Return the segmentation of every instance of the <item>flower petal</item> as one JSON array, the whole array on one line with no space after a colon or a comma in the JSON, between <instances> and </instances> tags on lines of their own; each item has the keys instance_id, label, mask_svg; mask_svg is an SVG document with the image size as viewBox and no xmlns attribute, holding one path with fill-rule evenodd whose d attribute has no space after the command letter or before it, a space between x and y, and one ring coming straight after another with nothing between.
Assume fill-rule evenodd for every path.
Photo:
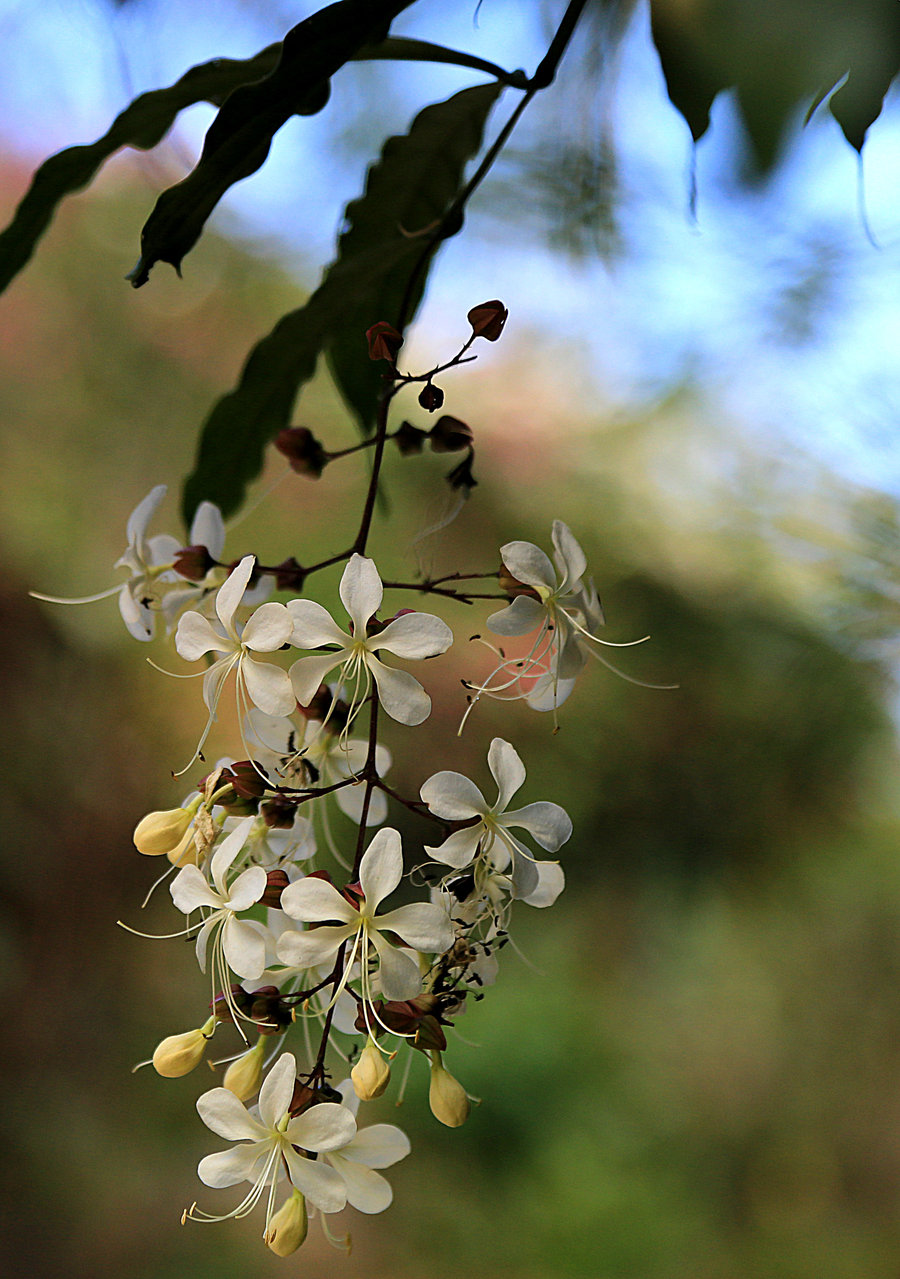
<instances>
[{"instance_id":1,"label":"flower petal","mask_svg":"<svg viewBox=\"0 0 900 1279\"><path fill-rule=\"evenodd\" d=\"M199 505L192 521L189 536L190 546L204 545L214 559L218 559L224 547L225 539L225 529L223 517L218 506L204 499Z\"/></svg>"},{"instance_id":2,"label":"flower petal","mask_svg":"<svg viewBox=\"0 0 900 1279\"><path fill-rule=\"evenodd\" d=\"M217 848L211 860L210 869L213 881L221 896L221 900L227 900L226 877L227 872L249 837L255 819L253 815L241 820L238 824L225 838Z\"/></svg>"},{"instance_id":3,"label":"flower petal","mask_svg":"<svg viewBox=\"0 0 900 1279\"><path fill-rule=\"evenodd\" d=\"M137 600L132 591L133 582L129 582L122 586L118 596L119 611L129 633L133 638L145 642L153 639L155 628L155 613L146 605Z\"/></svg>"},{"instance_id":4,"label":"flower petal","mask_svg":"<svg viewBox=\"0 0 900 1279\"><path fill-rule=\"evenodd\" d=\"M187 661L194 661L210 651L229 653L234 649L233 641L216 629L209 620L196 611L187 611L179 620L175 637L176 652Z\"/></svg>"},{"instance_id":5,"label":"flower petal","mask_svg":"<svg viewBox=\"0 0 900 1279\"><path fill-rule=\"evenodd\" d=\"M534 545L524 541L515 541L501 546L501 555L503 563L517 580L535 588L543 588L549 593L553 593L557 587L557 575L551 562L544 552Z\"/></svg>"},{"instance_id":6,"label":"flower petal","mask_svg":"<svg viewBox=\"0 0 900 1279\"><path fill-rule=\"evenodd\" d=\"M552 527L552 539L557 567L561 578L560 591L576 591L587 568L587 562L584 552L566 524L559 520L554 520Z\"/></svg>"},{"instance_id":7,"label":"flower petal","mask_svg":"<svg viewBox=\"0 0 900 1279\"><path fill-rule=\"evenodd\" d=\"M340 597L353 623L354 638L358 639L365 636L367 623L376 612L381 604L383 596L383 588L381 580L373 560L355 553L350 558L342 576L339 588Z\"/></svg>"},{"instance_id":8,"label":"flower petal","mask_svg":"<svg viewBox=\"0 0 900 1279\"><path fill-rule=\"evenodd\" d=\"M296 709L296 700L290 678L284 669L271 663L259 662L245 653L241 659L239 669L248 696L254 704L269 715L287 717Z\"/></svg>"},{"instance_id":9,"label":"flower petal","mask_svg":"<svg viewBox=\"0 0 900 1279\"><path fill-rule=\"evenodd\" d=\"M254 568L256 558L253 554L244 557L232 571L217 593L215 600L216 613L227 633L235 638L234 616L243 596Z\"/></svg>"},{"instance_id":10,"label":"flower petal","mask_svg":"<svg viewBox=\"0 0 900 1279\"><path fill-rule=\"evenodd\" d=\"M196 865L185 865L172 881L169 887L171 896L176 909L185 914L189 914L203 905L217 910L223 904L221 896L213 890L202 873Z\"/></svg>"},{"instance_id":11,"label":"flower petal","mask_svg":"<svg viewBox=\"0 0 900 1279\"><path fill-rule=\"evenodd\" d=\"M300 658L292 664L289 670L289 677L297 700L301 706L307 706L312 700L327 674L336 666L342 663L345 657L345 652L329 653L322 656L312 656Z\"/></svg>"},{"instance_id":12,"label":"flower petal","mask_svg":"<svg viewBox=\"0 0 900 1279\"><path fill-rule=\"evenodd\" d=\"M546 621L547 614L543 604L523 594L515 598L509 606L489 616L485 624L492 633L505 636L516 636L528 634L536 629Z\"/></svg>"},{"instance_id":13,"label":"flower petal","mask_svg":"<svg viewBox=\"0 0 900 1279\"><path fill-rule=\"evenodd\" d=\"M535 863L538 874L538 882L536 887L522 899L525 903L538 908L545 908L553 904L562 891L565 885L565 878L563 870L558 863L545 861Z\"/></svg>"},{"instance_id":14,"label":"flower petal","mask_svg":"<svg viewBox=\"0 0 900 1279\"><path fill-rule=\"evenodd\" d=\"M241 636L241 641L246 647L258 652L274 652L289 642L294 628L293 620L285 605L272 602L261 605L256 609L244 626Z\"/></svg>"},{"instance_id":15,"label":"flower petal","mask_svg":"<svg viewBox=\"0 0 900 1279\"><path fill-rule=\"evenodd\" d=\"M261 1087L259 1097L259 1112L262 1123L268 1129L274 1129L288 1110L293 1096L296 1073L296 1061L294 1055L288 1052L282 1055L271 1069Z\"/></svg>"},{"instance_id":16,"label":"flower petal","mask_svg":"<svg viewBox=\"0 0 900 1279\"><path fill-rule=\"evenodd\" d=\"M435 774L424 783L420 791L421 798L436 816L452 821L465 820L478 816L483 816L489 811L489 807L480 790L466 777L458 773L450 771L442 771Z\"/></svg>"},{"instance_id":17,"label":"flower petal","mask_svg":"<svg viewBox=\"0 0 900 1279\"><path fill-rule=\"evenodd\" d=\"M406 1000L415 998L421 991L422 980L418 962L411 954L393 947L380 933L373 931L368 935L380 958L379 982L383 996L388 1000Z\"/></svg>"},{"instance_id":18,"label":"flower petal","mask_svg":"<svg viewBox=\"0 0 900 1279\"><path fill-rule=\"evenodd\" d=\"M347 1202L346 1188L338 1173L333 1168L318 1160L311 1160L301 1155L290 1146L284 1146L283 1154L288 1166L290 1179L295 1188L303 1194L308 1201L324 1213L339 1212Z\"/></svg>"},{"instance_id":19,"label":"flower petal","mask_svg":"<svg viewBox=\"0 0 900 1279\"><path fill-rule=\"evenodd\" d=\"M257 903L266 891L267 878L265 869L260 865L248 867L238 875L228 890L228 905L231 910L237 912L249 909L253 904Z\"/></svg>"},{"instance_id":20,"label":"flower petal","mask_svg":"<svg viewBox=\"0 0 900 1279\"><path fill-rule=\"evenodd\" d=\"M556 852L570 837L573 829L571 820L565 810L558 804L546 800L527 805L520 809L507 812L502 815L503 826L517 826L527 831L547 851Z\"/></svg>"},{"instance_id":21,"label":"flower petal","mask_svg":"<svg viewBox=\"0 0 900 1279\"><path fill-rule=\"evenodd\" d=\"M396 721L409 726L418 725L428 718L431 710L431 699L417 680L407 672L387 667L373 656L369 656L367 663L373 674L377 685L379 701L388 715Z\"/></svg>"},{"instance_id":22,"label":"flower petal","mask_svg":"<svg viewBox=\"0 0 900 1279\"><path fill-rule=\"evenodd\" d=\"M498 785L499 793L495 809L496 813L503 813L512 797L520 788L525 781L526 771L521 759L513 746L503 739L493 738L488 753L488 765L493 776Z\"/></svg>"},{"instance_id":23,"label":"flower petal","mask_svg":"<svg viewBox=\"0 0 900 1279\"><path fill-rule=\"evenodd\" d=\"M415 612L398 616L380 632L369 639L367 646L371 652L382 648L399 657L407 659L424 659L444 653L453 642L453 632L445 622L431 614Z\"/></svg>"},{"instance_id":24,"label":"flower petal","mask_svg":"<svg viewBox=\"0 0 900 1279\"><path fill-rule=\"evenodd\" d=\"M350 925L334 926L326 926L307 931L287 930L279 938L276 949L277 957L283 964L300 969L313 968L326 963L333 959L342 943L358 930Z\"/></svg>"},{"instance_id":25,"label":"flower petal","mask_svg":"<svg viewBox=\"0 0 900 1279\"><path fill-rule=\"evenodd\" d=\"M265 1128L246 1109L233 1092L222 1087L218 1087L204 1093L197 1099L196 1108L203 1122L216 1134L230 1141L251 1141L257 1144L267 1136Z\"/></svg>"},{"instance_id":26,"label":"flower petal","mask_svg":"<svg viewBox=\"0 0 900 1279\"><path fill-rule=\"evenodd\" d=\"M148 525L153 515L163 500L167 492L167 485L161 484L154 487L146 497L139 503L130 516L127 523L126 534L129 547L136 547L141 545Z\"/></svg>"},{"instance_id":27,"label":"flower petal","mask_svg":"<svg viewBox=\"0 0 900 1279\"><path fill-rule=\"evenodd\" d=\"M435 860L458 869L468 866L477 856L480 841L486 831L482 822L476 825L454 832L438 847L425 846L425 851Z\"/></svg>"},{"instance_id":28,"label":"flower petal","mask_svg":"<svg viewBox=\"0 0 900 1279\"><path fill-rule=\"evenodd\" d=\"M223 926L222 940L225 957L232 970L239 976L245 979L255 979L260 977L266 966L266 953L267 931L260 922L252 920L239 920L232 915L227 918Z\"/></svg>"},{"instance_id":29,"label":"flower petal","mask_svg":"<svg viewBox=\"0 0 900 1279\"><path fill-rule=\"evenodd\" d=\"M226 1188L244 1181L256 1182L269 1153L267 1149L261 1149L258 1141L251 1145L240 1145L231 1149L206 1156L199 1163L197 1172L200 1179L204 1184L212 1188Z\"/></svg>"},{"instance_id":30,"label":"flower petal","mask_svg":"<svg viewBox=\"0 0 900 1279\"><path fill-rule=\"evenodd\" d=\"M293 1144L315 1152L333 1151L347 1146L356 1136L357 1129L355 1117L349 1109L343 1105L331 1102L323 1102L304 1112L290 1121L286 1133L287 1139Z\"/></svg>"},{"instance_id":31,"label":"flower petal","mask_svg":"<svg viewBox=\"0 0 900 1279\"><path fill-rule=\"evenodd\" d=\"M402 840L399 832L393 828L384 828L374 836L361 860L359 877L368 913L373 913L379 903L397 887L402 877L403 871Z\"/></svg>"},{"instance_id":32,"label":"flower petal","mask_svg":"<svg viewBox=\"0 0 900 1279\"><path fill-rule=\"evenodd\" d=\"M357 1210L370 1214L380 1213L390 1206L393 1196L392 1188L383 1176L360 1163L354 1162L342 1154L336 1153L327 1157L345 1185L348 1203Z\"/></svg>"},{"instance_id":33,"label":"flower petal","mask_svg":"<svg viewBox=\"0 0 900 1279\"><path fill-rule=\"evenodd\" d=\"M290 642L296 647L315 649L333 643L345 648L350 638L337 624L326 609L319 603L306 599L295 599L288 602L286 606L293 622L294 628Z\"/></svg>"},{"instance_id":34,"label":"flower petal","mask_svg":"<svg viewBox=\"0 0 900 1279\"><path fill-rule=\"evenodd\" d=\"M359 924L359 914L332 884L318 877L308 876L288 885L281 894L281 909L293 918L307 922L322 922L338 920L344 923Z\"/></svg>"},{"instance_id":35,"label":"flower petal","mask_svg":"<svg viewBox=\"0 0 900 1279\"><path fill-rule=\"evenodd\" d=\"M351 1143L341 1151L340 1157L357 1162L371 1168L383 1168L391 1166L407 1156L411 1149L409 1138L398 1126L381 1123L360 1129Z\"/></svg>"},{"instance_id":36,"label":"flower petal","mask_svg":"<svg viewBox=\"0 0 900 1279\"><path fill-rule=\"evenodd\" d=\"M454 930L448 914L442 907L432 903L411 903L395 909L378 918L379 929L393 932L416 949L425 953L443 953L453 944Z\"/></svg>"}]
</instances>

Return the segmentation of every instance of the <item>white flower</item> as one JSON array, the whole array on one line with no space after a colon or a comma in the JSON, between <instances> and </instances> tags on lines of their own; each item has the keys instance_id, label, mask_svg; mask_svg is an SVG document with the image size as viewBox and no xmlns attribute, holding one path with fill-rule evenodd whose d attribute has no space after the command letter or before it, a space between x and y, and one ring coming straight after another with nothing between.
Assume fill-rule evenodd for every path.
<instances>
[{"instance_id":1,"label":"white flower","mask_svg":"<svg viewBox=\"0 0 900 1279\"><path fill-rule=\"evenodd\" d=\"M381 650L404 659L425 659L445 652L454 638L447 624L433 615L415 612L399 616L375 634L368 636L367 627L383 600L383 587L373 560L354 553L345 568L338 591L352 623L352 633L343 632L323 606L308 599L290 600L287 606L295 624L291 642L297 647L315 649L335 644L337 651L298 659L289 671L298 702L307 706L330 671L340 666L340 681L350 689L349 725L368 695L374 678L379 700L390 717L405 725L418 725L430 714L431 700L417 680L407 672L385 666L376 654Z\"/></svg>"},{"instance_id":2,"label":"white flower","mask_svg":"<svg viewBox=\"0 0 900 1279\"><path fill-rule=\"evenodd\" d=\"M488 765L498 787L497 801L490 806L477 786L463 775L450 771L439 772L426 781L420 791L421 797L435 815L449 821L477 821L451 834L440 846L425 848L433 858L457 869L463 869L475 862L492 873L503 873L512 861L512 895L535 905L550 905L545 899L552 880L559 884L551 901L563 887L562 869L543 872L544 890L534 898L543 881L539 868L553 863L537 863L531 853L511 832L512 827L525 829L542 848L555 853L571 835L572 823L565 811L557 804L546 801L533 803L514 810L508 807L511 799L525 781L526 772L520 757L511 744L499 738L494 738L488 751Z\"/></svg>"},{"instance_id":3,"label":"white flower","mask_svg":"<svg viewBox=\"0 0 900 1279\"><path fill-rule=\"evenodd\" d=\"M360 1211L369 1214L381 1213L391 1204L393 1195L392 1188L385 1178L373 1170L389 1167L407 1156L411 1149L409 1139L401 1129L394 1125L380 1123L358 1130L352 1140L338 1150L326 1152L323 1157L338 1173L346 1187L348 1204ZM346 1107L356 1116L360 1102L348 1078L338 1086Z\"/></svg>"},{"instance_id":4,"label":"white flower","mask_svg":"<svg viewBox=\"0 0 900 1279\"><path fill-rule=\"evenodd\" d=\"M277 665L255 661L250 652L270 653L279 650L289 641L294 625L285 605L269 602L259 606L242 628L234 619L253 571L255 557L251 555L243 558L215 595L215 608L219 624L215 625L198 612L188 611L181 617L176 631L175 646L179 656L193 662L212 650L221 656L204 674L203 694L210 716L197 748L199 754L211 728L225 681L232 670L236 670L238 706L245 711L249 701L267 713L278 716L288 715L296 706L288 674Z\"/></svg>"},{"instance_id":5,"label":"white flower","mask_svg":"<svg viewBox=\"0 0 900 1279\"><path fill-rule=\"evenodd\" d=\"M384 828L374 836L361 862L359 879L364 897L357 909L331 883L316 877L307 877L288 885L281 894L281 908L293 918L307 923L327 924L303 932L285 932L278 943L278 955L284 964L308 967L332 962L342 946L346 946L344 972L338 987L342 989L355 962L360 964L364 1000L372 1002L369 968L370 946L379 959L378 983L385 1000L405 1000L417 996L422 985L417 958L391 944L383 934L392 931L417 952L441 954L451 946L455 935L448 915L441 906L430 903L412 903L377 916L377 906L399 885L403 872L401 836L392 828ZM341 921L329 926L325 921Z\"/></svg>"},{"instance_id":6,"label":"white flower","mask_svg":"<svg viewBox=\"0 0 900 1279\"><path fill-rule=\"evenodd\" d=\"M277 1183L286 1167L291 1184L312 1204L327 1213L340 1211L347 1201L346 1183L336 1170L320 1160L308 1158L304 1152L322 1153L336 1151L348 1145L356 1134L356 1121L348 1107L333 1103L318 1103L294 1118L289 1117L297 1067L293 1054L284 1053L272 1069L260 1089L257 1118L226 1088L215 1088L198 1098L197 1109L203 1122L220 1137L241 1143L232 1149L207 1156L198 1164L198 1175L207 1187L222 1188L248 1181L252 1187L237 1208L220 1217L192 1209L184 1215L195 1220L217 1221L245 1216L257 1205L268 1187L265 1234L269 1233Z\"/></svg>"},{"instance_id":7,"label":"white flower","mask_svg":"<svg viewBox=\"0 0 900 1279\"><path fill-rule=\"evenodd\" d=\"M257 921L237 919L237 914L258 902L266 890L267 874L262 866L248 867L237 876L229 887L227 883L227 872L246 842L255 819L248 816L219 845L210 862L212 886L198 867L190 864L183 867L170 885L171 896L177 909L187 914L199 909L208 909L212 912L205 920L196 939L196 954L201 971L206 972L208 946L211 935L215 932L212 969L214 992L219 977L223 991L229 988L228 967L243 978L257 978L264 971L266 950L265 929Z\"/></svg>"},{"instance_id":8,"label":"white flower","mask_svg":"<svg viewBox=\"0 0 900 1279\"><path fill-rule=\"evenodd\" d=\"M475 694L472 705L483 695L525 699L534 710L556 710L568 696L590 655L630 682L639 683L610 664L598 651L599 647L628 647L643 640L615 643L600 638L596 633L604 624L603 612L593 581L584 577L587 566L585 554L566 524L556 519L552 525L553 564L544 552L530 542L516 541L501 546L501 557L506 570L524 588L506 607L488 618L486 627L496 635L513 637L538 632L529 652L523 657L502 657L502 661L481 685L469 684Z\"/></svg>"}]
</instances>

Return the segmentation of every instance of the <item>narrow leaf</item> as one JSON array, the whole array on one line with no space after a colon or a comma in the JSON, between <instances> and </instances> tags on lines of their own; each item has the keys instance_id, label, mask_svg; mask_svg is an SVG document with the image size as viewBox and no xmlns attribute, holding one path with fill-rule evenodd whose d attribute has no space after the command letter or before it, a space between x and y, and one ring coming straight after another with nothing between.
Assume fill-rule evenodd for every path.
<instances>
[{"instance_id":1,"label":"narrow leaf","mask_svg":"<svg viewBox=\"0 0 900 1279\"><path fill-rule=\"evenodd\" d=\"M0 235L0 293L4 290L29 260L62 199L90 183L107 159L123 146L146 150L157 145L171 128L180 111L203 100L219 105L237 86L264 76L277 62L281 44L274 44L246 60L218 59L193 67L171 86L142 94L118 115L107 132L92 144L68 148L50 157L36 170L29 189L19 205L10 224Z\"/></svg>"},{"instance_id":2,"label":"narrow leaf","mask_svg":"<svg viewBox=\"0 0 900 1279\"><path fill-rule=\"evenodd\" d=\"M338 255L305 305L284 317L251 351L236 388L218 401L202 429L194 470L188 478L183 495L183 513L188 524L201 500L215 501L227 516L240 507L247 484L260 473L265 445L289 424L297 392L314 374L320 351L329 346L343 393L352 404L368 379L373 385L368 406L361 405L360 420L368 420L377 399L383 370L367 360L365 329L382 316L380 306L399 308L404 293L409 295L406 319L410 318L424 288L427 265L440 241L403 233L434 229L451 205L462 184L465 165L479 147L486 117L502 86L493 84L465 90L443 102L426 108L415 119L408 135L387 141L380 162L370 169L365 195L348 206L349 225L339 240Z\"/></svg>"},{"instance_id":3,"label":"narrow leaf","mask_svg":"<svg viewBox=\"0 0 900 1279\"><path fill-rule=\"evenodd\" d=\"M142 232L140 260L129 277L135 288L145 284L155 263L165 261L179 270L184 257L196 243L211 212L232 185L256 172L266 160L274 135L293 114L316 111L326 104L330 77L353 56L361 46L385 37L391 20L415 0L338 0L290 29L283 41L277 65L262 79L239 86L223 104L208 131L198 164L186 178L161 194Z\"/></svg>"}]
</instances>

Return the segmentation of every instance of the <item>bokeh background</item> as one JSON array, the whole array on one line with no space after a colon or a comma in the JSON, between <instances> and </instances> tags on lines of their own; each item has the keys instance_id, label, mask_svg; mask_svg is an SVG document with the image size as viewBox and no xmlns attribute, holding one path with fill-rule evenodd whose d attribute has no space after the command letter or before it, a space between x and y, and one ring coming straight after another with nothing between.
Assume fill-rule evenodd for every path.
<instances>
[{"instance_id":1,"label":"bokeh background","mask_svg":"<svg viewBox=\"0 0 900 1279\"><path fill-rule=\"evenodd\" d=\"M900 1270L900 802L895 673L900 610L898 219L900 113L890 98L866 145L863 174L832 120L798 121L771 176L751 183L733 101L717 100L711 133L696 149L666 97L641 4L610 14L599 4L556 89L536 104L439 265L410 345L424 366L456 349L470 305L499 295L512 313L503 341L445 380L446 408L476 430L478 489L446 535L415 541L442 514L446 458L391 458L373 548L384 574L493 568L498 546L515 537L548 545L551 519L563 517L586 548L614 639L652 638L616 659L637 680L680 685L667 693L627 684L598 666L585 673L554 734L548 717L486 701L457 740L462 678L485 668L467 639L488 610L445 614L463 638L428 674L436 712L425 728L393 731L394 785L412 792L438 767L461 768L486 786L485 748L494 734L513 740L530 770L523 801L552 797L570 810L576 831L563 853L569 887L552 912L519 909L498 986L467 1013L448 1063L481 1102L461 1131L445 1131L428 1115L421 1070L398 1117L389 1096L376 1116L408 1129L415 1152L390 1173L396 1204L380 1219L345 1213L355 1249L346 1261L313 1231L300 1254L281 1262L261 1247L254 1223L180 1227L179 1213L198 1196L195 1162L215 1146L192 1103L212 1076L169 1081L132 1068L165 1035L197 1024L205 988L187 948L125 935L115 920L163 933L175 925L162 895L138 912L155 871L130 845L136 818L183 795L169 774L188 759L204 716L197 686L165 680L123 632L114 601L70 609L35 603L27 589L77 596L111 585L129 511L158 482L172 487L156 527L177 531L177 490L206 410L233 382L250 345L315 285L341 217L380 141L426 103L478 78L445 69L347 68L322 116L285 126L265 171L236 189L177 279L162 266L139 294L123 283L155 193L187 171L212 110L196 107L152 156L120 155L91 190L66 203L32 264L0 302L4 659L0 672L7 745L3 787L3 1246L6 1274L155 1278L258 1275L646 1279L892 1279ZM215 54L250 55L313 6L212 2L198 14L173 1L5 3L0 10L7 65L0 89L4 220L45 153L99 135L130 97ZM364 464L335 465L318 484L288 476L274 457L254 496L268 494L230 533L229 553L310 559L333 552L356 521ZM455 9L426 0L396 28L530 68L560 7L495 2ZM304 392L295 417L334 448L353 442L353 427L324 374ZM171 670L178 662L161 640L149 656Z\"/></svg>"}]
</instances>

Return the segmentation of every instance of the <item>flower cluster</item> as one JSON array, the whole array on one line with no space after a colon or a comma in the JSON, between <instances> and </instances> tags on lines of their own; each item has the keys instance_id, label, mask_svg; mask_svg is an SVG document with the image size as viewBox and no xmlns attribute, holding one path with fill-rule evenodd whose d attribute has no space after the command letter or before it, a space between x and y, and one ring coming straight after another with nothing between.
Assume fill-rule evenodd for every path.
<instances>
[{"instance_id":1,"label":"flower cluster","mask_svg":"<svg viewBox=\"0 0 900 1279\"><path fill-rule=\"evenodd\" d=\"M291 1254L306 1237L310 1215L317 1215L334 1242L327 1218L347 1207L376 1214L391 1204L392 1188L381 1172L409 1153L406 1136L391 1123L360 1124L359 1110L390 1088L397 1055L428 1069L430 1109L441 1124L456 1128L469 1116L470 1097L445 1064L449 1034L467 1004L495 982L515 903L548 908L564 888L564 873L555 858L573 830L561 806L544 799L512 807L527 772L512 743L494 736L486 758L498 795L489 802L476 782L453 770L422 772L418 793L404 795L384 781L393 761L381 738L386 718L401 730L422 728L431 715L432 701L419 677L400 665L442 656L454 640L448 623L428 611L383 610L386 591L414 591L471 605L486 598L505 605L487 617L487 628L498 636L533 636L526 656L501 660L486 680L470 682L469 710L482 696L521 697L539 711L561 705L589 656L600 656L602 613L582 550L564 523L553 525L554 563L528 541L501 547L501 568L409 583L384 582L366 547L384 441L414 438L411 423L388 435L388 408L402 386L424 383L418 402L430 413L444 398L433 377L461 360L476 337L497 340L507 315L499 302L490 302L470 312L471 336L453 360L422 375L403 374L397 365L403 338L387 325L369 330L370 355L391 365L380 407L375 459L360 532L347 552L303 569L294 558L269 567L252 554L224 562L225 524L211 503L200 506L187 545L146 532L166 490L155 487L129 519L124 582L101 595L116 593L127 628L136 639L150 640L160 617L180 659L206 663L199 673L207 718L186 773L202 756L225 696L236 698L241 750L206 772L177 808L144 816L133 835L138 852L166 860L172 904L186 919L175 935L194 939L197 964L209 979L210 1006L196 1028L163 1038L151 1060L161 1077L185 1076L228 1036L222 1085L202 1094L196 1105L204 1124L234 1146L201 1159L197 1175L212 1190L249 1186L236 1206L218 1214L192 1204L183 1220L212 1221L243 1217L264 1204L263 1238L277 1255ZM312 575L342 562L340 619L304 591ZM430 434L435 451L465 447L471 475L472 431L454 418L442 418ZM408 850L389 817L406 809L429 832ZM315 475L337 456L317 444ZM438 760L440 744L431 733L422 757ZM495 587L482 594L466 584L480 577ZM296 427L306 453L312 433Z\"/></svg>"}]
</instances>

